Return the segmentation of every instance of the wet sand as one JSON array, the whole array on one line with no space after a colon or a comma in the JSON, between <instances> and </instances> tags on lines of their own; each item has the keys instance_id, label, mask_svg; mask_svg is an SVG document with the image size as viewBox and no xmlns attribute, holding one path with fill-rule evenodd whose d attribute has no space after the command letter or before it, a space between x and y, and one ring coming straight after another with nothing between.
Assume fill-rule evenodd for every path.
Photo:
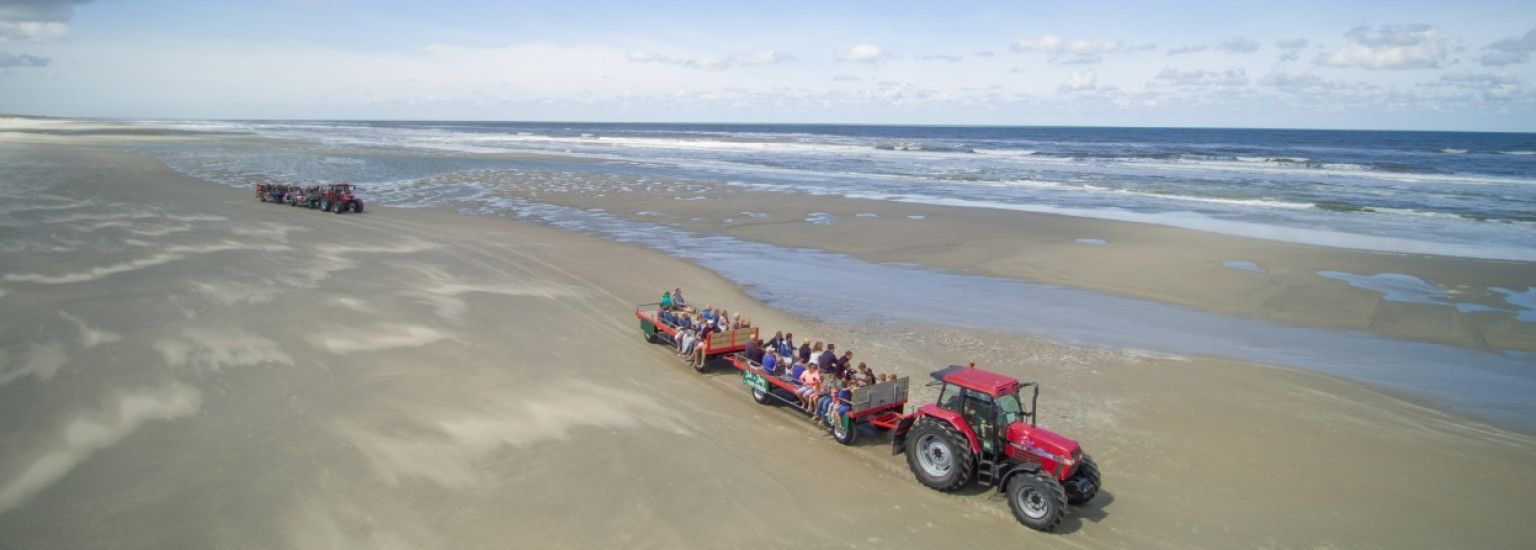
<instances>
[{"instance_id":1,"label":"wet sand","mask_svg":"<svg viewBox=\"0 0 1536 550\"><path fill-rule=\"evenodd\" d=\"M649 185L600 184L600 195L578 183L560 180L521 188L526 196L550 203L581 208L598 208L631 219L672 225L699 233L719 233L785 247L809 247L851 255L868 261L908 263L956 271L1098 290L1203 310L1298 325L1366 331L1394 338L1447 343L1472 348L1536 351L1536 323L1516 320L1521 309L1492 287L1523 291L1536 285L1536 264L1368 251L1292 244L1143 224L1036 213L760 191L709 182L653 182ZM1416 277L1443 294L1433 303L1390 300L1380 292L1322 276L1318 272L1339 272L1357 275L1401 274ZM492 174L463 174L460 179L496 182L503 176Z\"/></svg>"},{"instance_id":2,"label":"wet sand","mask_svg":"<svg viewBox=\"0 0 1536 550\"><path fill-rule=\"evenodd\" d=\"M940 546L1138 547L1520 547L1536 539L1526 512L1536 505L1536 442L1329 377L1227 361L1075 348L1003 334L909 326L831 327L767 309L704 268L650 251L505 219L375 207L363 215L336 215L258 202L251 193L191 180L114 143L153 136L0 134L0 346L0 548L358 548ZM1105 491L1088 506L1070 512L1059 534L1039 534L1015 524L1004 501L986 492L944 496L921 487L878 435L845 449L789 411L755 405L732 370L696 375L661 347L643 344L629 311L672 286L803 337L835 340L881 371L916 376L966 359L1043 384L1042 424L1080 440L1105 471Z\"/></svg>"}]
</instances>

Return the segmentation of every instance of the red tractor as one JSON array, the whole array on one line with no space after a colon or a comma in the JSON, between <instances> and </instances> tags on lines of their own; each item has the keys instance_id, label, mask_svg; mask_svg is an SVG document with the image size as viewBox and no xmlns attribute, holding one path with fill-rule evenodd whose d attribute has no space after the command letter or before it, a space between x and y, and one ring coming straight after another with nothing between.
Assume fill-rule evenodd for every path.
<instances>
[{"instance_id":1,"label":"red tractor","mask_svg":"<svg viewBox=\"0 0 1536 550\"><path fill-rule=\"evenodd\" d=\"M894 431L893 454L906 453L908 465L918 481L937 491L952 492L978 482L1006 493L1013 515L1024 525L1044 532L1052 529L1062 520L1068 504L1079 505L1090 501L1099 491L1101 481L1097 466L1075 441L1036 426L1036 407L1040 385L969 366L955 365L933 372L934 385L942 385L937 403L927 404L900 420ZM1019 391L1030 390L1027 410Z\"/></svg>"},{"instance_id":2,"label":"red tractor","mask_svg":"<svg viewBox=\"0 0 1536 550\"><path fill-rule=\"evenodd\" d=\"M320 194L320 208L328 212L343 213L350 209L357 213L362 213L364 209L363 201L355 196L353 188L349 183L338 183L329 186Z\"/></svg>"}]
</instances>

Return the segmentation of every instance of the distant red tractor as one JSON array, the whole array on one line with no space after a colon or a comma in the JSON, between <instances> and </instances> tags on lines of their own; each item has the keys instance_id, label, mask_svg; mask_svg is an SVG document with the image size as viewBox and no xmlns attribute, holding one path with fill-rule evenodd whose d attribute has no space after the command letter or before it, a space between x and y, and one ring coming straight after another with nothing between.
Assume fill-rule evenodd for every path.
<instances>
[{"instance_id":1,"label":"distant red tractor","mask_svg":"<svg viewBox=\"0 0 1536 550\"><path fill-rule=\"evenodd\" d=\"M924 405L901 420L894 430L893 454L906 453L908 465L920 483L939 491L952 492L978 482L1005 492L1015 518L1028 527L1044 531L1053 529L1063 518L1068 504L1077 505L1090 501L1100 489L1101 479L1096 463L1074 441L1035 425L1039 385L977 368L955 365L933 372L934 384L943 385L936 403ZM1018 392L1030 390L1027 410Z\"/></svg>"},{"instance_id":2,"label":"distant red tractor","mask_svg":"<svg viewBox=\"0 0 1536 550\"><path fill-rule=\"evenodd\" d=\"M319 204L321 209L328 212L343 213L350 209L354 212L361 213L365 210L363 201L355 196L353 187L346 183L338 183L326 187L320 194Z\"/></svg>"}]
</instances>

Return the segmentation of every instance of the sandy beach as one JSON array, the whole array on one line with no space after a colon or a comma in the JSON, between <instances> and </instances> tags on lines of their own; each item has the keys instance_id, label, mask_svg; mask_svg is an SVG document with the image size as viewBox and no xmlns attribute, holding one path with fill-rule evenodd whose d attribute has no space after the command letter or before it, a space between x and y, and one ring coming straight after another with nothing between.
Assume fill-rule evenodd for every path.
<instances>
[{"instance_id":1,"label":"sandy beach","mask_svg":"<svg viewBox=\"0 0 1536 550\"><path fill-rule=\"evenodd\" d=\"M137 146L158 141L244 139L210 134L186 135L104 123L9 123L0 130L0 482L0 548L934 547L1155 548L1515 548L1536 540L1536 438L1423 406L1362 384L1324 375L1220 359L1069 346L1010 333L903 324L839 326L776 311L709 269L651 250L503 217L462 215L451 208L369 208L364 215L338 215L259 202L252 193L187 177ZM788 246L815 246L877 261L907 262L1110 291L1221 312L1484 349L1536 350L1534 329L1504 313L1463 313L1442 306L1382 302L1379 295L1314 276L1315 270L1410 273L1453 287L1513 286L1530 280L1530 264L1367 253L1260 242L1103 221L755 192L720 188L698 202L643 195L591 197L544 191L540 199ZM730 368L699 376L662 347L644 344L630 312L678 285L693 299L744 313L761 327L839 343L879 371L921 378L937 367L967 360L1043 385L1041 424L1079 440L1106 473L1104 493L1069 514L1058 534L1037 533L1015 523L1004 500L985 490L943 495L918 485L882 436L843 448L793 412L755 405ZM802 223L812 211L837 216L831 225ZM1264 274L1223 267L1232 260L1256 262ZM1467 301L1494 305L1496 297L1468 292ZM913 401L932 400L931 388L916 388Z\"/></svg>"}]
</instances>

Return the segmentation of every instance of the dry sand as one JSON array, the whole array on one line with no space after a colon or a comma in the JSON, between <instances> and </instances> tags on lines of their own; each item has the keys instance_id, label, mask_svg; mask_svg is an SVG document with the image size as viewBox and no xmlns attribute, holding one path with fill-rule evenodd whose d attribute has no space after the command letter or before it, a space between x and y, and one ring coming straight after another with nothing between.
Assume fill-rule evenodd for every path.
<instances>
[{"instance_id":1,"label":"dry sand","mask_svg":"<svg viewBox=\"0 0 1536 550\"><path fill-rule=\"evenodd\" d=\"M0 548L190 548L821 547L1378 547L1382 548L1525 547L1536 541L1536 441L1423 408L1335 378L1231 362L1078 349L1004 335L930 328L822 326L765 308L705 269L652 252L504 219L466 217L445 211L372 208L368 214L341 216L257 202L252 194L186 179L154 160L112 146L114 141L155 136L0 134L0 411ZM1059 534L1038 534L1014 523L1003 500L988 493L942 495L919 486L880 437L844 449L788 411L755 405L730 370L697 376L661 347L643 344L629 311L672 285L751 316L764 326L837 341L883 371L914 375L964 358L1044 384L1042 423L1080 440L1105 471L1106 489L1091 505L1071 511Z\"/></svg>"}]
</instances>

